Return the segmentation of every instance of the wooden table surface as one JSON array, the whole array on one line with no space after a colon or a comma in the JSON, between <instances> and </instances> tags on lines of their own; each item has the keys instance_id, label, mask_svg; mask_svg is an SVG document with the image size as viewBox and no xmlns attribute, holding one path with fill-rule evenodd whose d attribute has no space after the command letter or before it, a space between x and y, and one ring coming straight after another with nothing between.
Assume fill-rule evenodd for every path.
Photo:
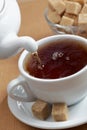
<instances>
[{"instance_id":1,"label":"wooden table surface","mask_svg":"<svg viewBox=\"0 0 87 130\"><path fill-rule=\"evenodd\" d=\"M37 128L32 127L21 122L13 116L8 107L7 100L7 86L10 81L14 78L16 78L19 74L18 65L18 61L20 54L16 54L18 55L12 57L8 59L2 60L0 60L0 130L37 130ZM36 39L34 40L37 40L47 36L52 35L52 33L46 22L44 18L44 9L46 8L47 4L47 0L19 0L18 2L20 7L22 19L21 24L20 30L18 35L20 36L23 35L27 35L32 37ZM69 129L71 130L87 130L87 124L77 127L73 128ZM39 128L38 130L40 130Z\"/></svg>"}]
</instances>

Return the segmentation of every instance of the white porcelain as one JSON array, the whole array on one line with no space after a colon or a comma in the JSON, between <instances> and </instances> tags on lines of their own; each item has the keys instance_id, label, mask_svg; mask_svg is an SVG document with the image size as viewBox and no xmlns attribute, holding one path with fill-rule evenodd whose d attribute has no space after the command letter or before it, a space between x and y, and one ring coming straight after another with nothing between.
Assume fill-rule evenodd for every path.
<instances>
[{"instance_id":1,"label":"white porcelain","mask_svg":"<svg viewBox=\"0 0 87 130\"><path fill-rule=\"evenodd\" d=\"M78 72L70 76L64 77L65 78L53 79L44 79L36 78L30 75L25 71L23 66L25 65L26 57L28 56L28 52L26 51L24 51L20 57L18 65L20 72L21 75L9 83L7 88L8 90L8 95L14 99L16 100L25 101L30 101L34 100L34 98L42 99L43 100L50 103L59 102L64 102L68 104L66 105L71 105L76 103L86 96L87 94L87 66L86 66ZM82 41L82 45L83 43L86 48L87 46L87 40L81 37L73 35L57 35L53 36L41 39L42 40L37 41L37 44L40 45L48 43L51 41L53 41L61 39L65 40L68 39L69 41L69 39L73 40ZM23 97L18 96L17 93L20 93L20 86L22 86L26 92L27 96L23 98ZM15 93L14 91L15 89Z\"/></svg>"},{"instance_id":2,"label":"white porcelain","mask_svg":"<svg viewBox=\"0 0 87 130\"><path fill-rule=\"evenodd\" d=\"M0 3L0 12L2 12L5 4L5 0L1 0Z\"/></svg>"},{"instance_id":3,"label":"white porcelain","mask_svg":"<svg viewBox=\"0 0 87 130\"><path fill-rule=\"evenodd\" d=\"M0 57L1 59L10 57L11 56L16 54L17 53L23 48L27 50L33 52L31 51L36 51L37 49L37 45L35 41L30 37L26 36L20 37L17 36L17 34L20 28L21 18L20 14L20 10L16 0L0 0Z\"/></svg>"},{"instance_id":4,"label":"white porcelain","mask_svg":"<svg viewBox=\"0 0 87 130\"><path fill-rule=\"evenodd\" d=\"M29 103L27 103L16 101L9 97L8 98L8 105L11 112L17 119L26 124L30 126L37 127L35 128L50 129L60 129L58 130L63 129L65 129L74 127L79 126L83 124L86 124L87 122L87 97L79 103L68 108L69 110L69 114L68 112L69 117L68 121L60 122L55 122L51 116L46 120L44 121L38 119L34 117L31 110L31 105L32 107L33 102Z\"/></svg>"}]
</instances>

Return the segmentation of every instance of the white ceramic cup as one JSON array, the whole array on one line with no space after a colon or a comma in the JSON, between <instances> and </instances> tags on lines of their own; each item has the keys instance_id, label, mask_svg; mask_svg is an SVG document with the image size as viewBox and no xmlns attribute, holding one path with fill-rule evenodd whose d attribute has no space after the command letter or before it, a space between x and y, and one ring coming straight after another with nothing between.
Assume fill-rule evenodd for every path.
<instances>
[{"instance_id":1,"label":"white ceramic cup","mask_svg":"<svg viewBox=\"0 0 87 130\"><path fill-rule=\"evenodd\" d=\"M20 56L18 65L21 75L15 79L11 81L8 85L7 89L8 91L8 95L14 99L16 100L23 101L27 101L27 102L35 100L35 98L41 99L49 103L62 102L68 103L66 104L68 105L72 105L78 102L82 99L87 95L87 65L78 72L74 74L63 78L55 79L42 79L34 77L30 75L26 72L24 68L26 60L27 55L28 57L29 52L25 51L24 51L21 56ZM44 44L46 44L53 41L53 42L57 40L62 39L67 41L68 40L73 40L76 42L80 41L86 48L87 46L87 40L84 38L78 36L72 35L55 35L53 36L47 37L42 39L38 41L37 42L38 46ZM25 90L25 95L24 93ZM22 90L21 88L22 86Z\"/></svg>"}]
</instances>

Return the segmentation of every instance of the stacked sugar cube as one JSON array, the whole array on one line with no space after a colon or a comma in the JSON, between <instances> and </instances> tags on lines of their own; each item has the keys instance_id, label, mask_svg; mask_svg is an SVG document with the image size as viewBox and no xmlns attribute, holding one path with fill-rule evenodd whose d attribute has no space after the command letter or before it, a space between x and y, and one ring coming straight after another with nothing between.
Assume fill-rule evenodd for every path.
<instances>
[{"instance_id":1,"label":"stacked sugar cube","mask_svg":"<svg viewBox=\"0 0 87 130\"><path fill-rule=\"evenodd\" d=\"M87 0L48 0L48 11L49 9L48 14L48 18L51 22L62 25L67 26L80 26L85 29L86 27L87 29Z\"/></svg>"}]
</instances>

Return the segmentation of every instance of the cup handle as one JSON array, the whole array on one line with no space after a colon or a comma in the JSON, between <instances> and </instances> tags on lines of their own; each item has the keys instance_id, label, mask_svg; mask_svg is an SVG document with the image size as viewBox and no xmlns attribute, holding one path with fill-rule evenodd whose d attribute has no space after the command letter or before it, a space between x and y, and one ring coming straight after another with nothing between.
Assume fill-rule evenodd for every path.
<instances>
[{"instance_id":1,"label":"cup handle","mask_svg":"<svg viewBox=\"0 0 87 130\"><path fill-rule=\"evenodd\" d=\"M35 98L30 89L28 84L25 79L21 74L20 76L10 82L7 87L8 96L9 96L15 100L24 102L28 102L35 101L36 98Z\"/></svg>"}]
</instances>

